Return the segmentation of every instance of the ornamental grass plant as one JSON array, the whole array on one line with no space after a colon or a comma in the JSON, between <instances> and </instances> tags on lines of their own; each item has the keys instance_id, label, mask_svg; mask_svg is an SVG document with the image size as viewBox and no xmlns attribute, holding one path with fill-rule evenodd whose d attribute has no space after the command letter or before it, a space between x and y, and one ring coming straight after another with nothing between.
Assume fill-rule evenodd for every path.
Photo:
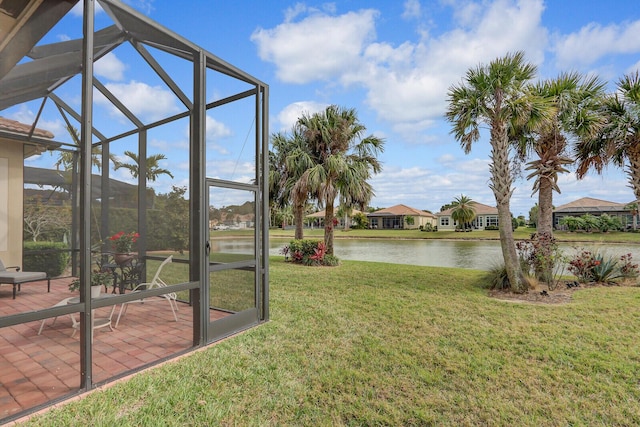
<instances>
[{"instance_id":1,"label":"ornamental grass plant","mask_svg":"<svg viewBox=\"0 0 640 427\"><path fill-rule=\"evenodd\" d=\"M640 348L637 344L640 297L640 287L596 287L574 291L572 303L556 305L521 303L488 298L484 272L480 271L349 261L342 261L339 266L310 268L272 257L270 265L271 321L201 351L139 375L34 418L24 425L169 426L233 425L251 426L462 425L530 426L591 425L640 425Z\"/></svg>"}]
</instances>

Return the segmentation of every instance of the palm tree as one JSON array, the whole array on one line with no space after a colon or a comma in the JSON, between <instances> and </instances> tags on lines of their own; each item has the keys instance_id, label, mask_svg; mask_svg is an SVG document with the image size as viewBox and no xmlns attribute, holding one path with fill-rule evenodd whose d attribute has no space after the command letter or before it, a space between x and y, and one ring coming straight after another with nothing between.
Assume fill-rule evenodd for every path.
<instances>
[{"instance_id":1,"label":"palm tree","mask_svg":"<svg viewBox=\"0 0 640 427\"><path fill-rule=\"evenodd\" d=\"M286 138L284 134L272 134L271 144L274 150L269 150L268 157L269 167L268 171L269 185L269 199L270 221L270 226L275 223L275 217L288 203L288 195L285 195L285 189L283 185L285 170L285 165L284 158L285 150L280 148L281 143L277 142Z\"/></svg>"},{"instance_id":2,"label":"palm tree","mask_svg":"<svg viewBox=\"0 0 640 427\"><path fill-rule=\"evenodd\" d=\"M531 91L534 95L547 99L554 108L551 120L544 122L536 128L524 133L519 146L520 155L523 159L529 151L534 153L537 158L527 164L526 170L532 171L526 179L536 178L533 185L533 193L538 192L538 217L536 227L539 254L551 254L555 245L553 237L553 191L560 193L558 184L559 174L570 172L565 166L575 163L568 152L570 139L591 139L601 126L601 116L597 111L603 95L604 84L595 77L583 78L577 73L562 73L556 79L546 80L531 86ZM536 274L540 280L552 278L554 266L553 257L548 257L547 262L537 263Z\"/></svg>"},{"instance_id":3,"label":"palm tree","mask_svg":"<svg viewBox=\"0 0 640 427\"><path fill-rule=\"evenodd\" d=\"M66 171L73 170L75 163L77 160L77 154L80 144L80 137L78 129L68 124L67 130L76 146L78 146L78 150L72 151L60 151L58 159L54 165L59 170L61 166ZM102 151L101 147L96 145L92 147L91 154L91 162L93 166L100 170L102 165L101 160ZM116 158L112 153L108 156L115 166L119 163Z\"/></svg>"},{"instance_id":4,"label":"palm tree","mask_svg":"<svg viewBox=\"0 0 640 427\"><path fill-rule=\"evenodd\" d=\"M604 84L596 77L583 78L577 73L563 73L555 79L541 82L531 87L533 94L547 99L554 106L554 113L550 121L545 123L530 134L531 138L523 138L524 144L519 147L524 158L527 150L535 153L537 159L529 162L526 170L532 171L526 179L535 178L533 193L538 192L538 213L537 232L542 235L553 236L553 191L560 193L558 184L559 174L570 172L564 167L573 163L574 159L568 153L570 139L591 139L602 125L601 115L596 112L604 93Z\"/></svg>"},{"instance_id":5,"label":"palm tree","mask_svg":"<svg viewBox=\"0 0 640 427\"><path fill-rule=\"evenodd\" d=\"M297 122L307 143L313 166L306 170L303 175L310 193L325 207L324 238L327 254L333 255L334 218L334 204L338 195L349 204L367 204L373 192L370 185L367 181L371 176L381 170L381 164L376 157L379 152L383 151L384 141L380 138L373 136L362 137L367 128L359 122L355 109L347 109L332 105L323 111L310 115L305 113Z\"/></svg>"},{"instance_id":6,"label":"palm tree","mask_svg":"<svg viewBox=\"0 0 640 427\"><path fill-rule=\"evenodd\" d=\"M524 62L524 52L517 52L494 60L487 65L481 66L468 70L463 84L451 87L448 93L448 106L446 117L453 125L452 133L468 155L471 150L472 144L480 139L480 125L485 124L489 125L490 131L491 158L490 169L491 174L490 187L494 194L497 205L501 246L510 287L514 292L526 292L526 286L516 251L511 222L510 201L512 193L513 171L511 167L510 150L510 133L515 133L513 129L526 123L532 126L534 120L548 120L550 113L548 104L525 90L527 82L535 76L536 69L534 65Z\"/></svg>"},{"instance_id":7,"label":"palm tree","mask_svg":"<svg viewBox=\"0 0 640 427\"><path fill-rule=\"evenodd\" d=\"M604 123L596 137L581 142L576 149L579 162L577 173L578 178L583 178L591 167L598 173L602 173L603 168L610 162L619 167L627 169L630 186L633 190L636 200L640 198L640 76L636 71L635 73L623 76L617 83L618 92L605 98L602 104L602 113L604 117Z\"/></svg>"},{"instance_id":8,"label":"palm tree","mask_svg":"<svg viewBox=\"0 0 640 427\"><path fill-rule=\"evenodd\" d=\"M464 231L467 227L475 218L476 214L475 210L473 206L475 202L467 196L461 195L455 198L451 203L452 209L451 215L452 219L458 223Z\"/></svg>"},{"instance_id":9,"label":"palm tree","mask_svg":"<svg viewBox=\"0 0 640 427\"><path fill-rule=\"evenodd\" d=\"M159 164L160 160L165 160L166 156L163 154L155 154L146 158L146 180L149 181L155 182L159 175L164 174L174 178L172 174L169 170L160 167ZM140 171L140 160L138 155L130 151L125 151L124 154L132 160L132 163L117 162L114 169L124 168L129 170L133 178L138 178Z\"/></svg>"},{"instance_id":10,"label":"palm tree","mask_svg":"<svg viewBox=\"0 0 640 427\"><path fill-rule=\"evenodd\" d=\"M289 195L293 208L295 227L295 239L303 239L303 231L305 207L310 196L310 192L307 170L313 166L312 156L300 130L295 126L292 132L292 136L285 141L285 173L283 185Z\"/></svg>"}]
</instances>

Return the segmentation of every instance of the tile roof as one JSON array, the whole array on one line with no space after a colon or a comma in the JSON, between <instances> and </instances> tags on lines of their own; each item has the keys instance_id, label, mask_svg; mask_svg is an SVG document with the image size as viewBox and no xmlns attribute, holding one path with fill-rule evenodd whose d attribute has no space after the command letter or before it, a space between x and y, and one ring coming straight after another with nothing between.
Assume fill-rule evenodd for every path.
<instances>
[{"instance_id":1,"label":"tile roof","mask_svg":"<svg viewBox=\"0 0 640 427\"><path fill-rule=\"evenodd\" d=\"M497 215L498 213L497 207L487 205L477 202L473 202L473 208L477 215ZM436 216L447 216L452 214L453 208L449 208L436 214Z\"/></svg>"},{"instance_id":2,"label":"tile roof","mask_svg":"<svg viewBox=\"0 0 640 427\"><path fill-rule=\"evenodd\" d=\"M31 129L31 125L25 124L17 121L4 118L0 116L0 131L6 131L22 135L29 135ZM49 131L37 128L35 128L33 134L35 136L52 139L55 135Z\"/></svg>"},{"instance_id":3,"label":"tile roof","mask_svg":"<svg viewBox=\"0 0 640 427\"><path fill-rule=\"evenodd\" d=\"M599 211L624 210L627 203L620 203L607 201L588 197L584 197L569 203L557 207L553 212L576 212Z\"/></svg>"},{"instance_id":4,"label":"tile roof","mask_svg":"<svg viewBox=\"0 0 640 427\"><path fill-rule=\"evenodd\" d=\"M431 213L414 208L407 206L403 204L399 204L394 206L376 211L368 214L368 216L389 216L393 215L397 216L402 215L410 215L428 217L436 217Z\"/></svg>"},{"instance_id":5,"label":"tile roof","mask_svg":"<svg viewBox=\"0 0 640 427\"><path fill-rule=\"evenodd\" d=\"M322 210L309 215L304 216L307 218L324 218L325 216L325 210ZM352 217L359 213L363 213L362 212L356 209L353 209L351 214L351 218ZM337 211L334 211L334 215L336 212Z\"/></svg>"}]
</instances>

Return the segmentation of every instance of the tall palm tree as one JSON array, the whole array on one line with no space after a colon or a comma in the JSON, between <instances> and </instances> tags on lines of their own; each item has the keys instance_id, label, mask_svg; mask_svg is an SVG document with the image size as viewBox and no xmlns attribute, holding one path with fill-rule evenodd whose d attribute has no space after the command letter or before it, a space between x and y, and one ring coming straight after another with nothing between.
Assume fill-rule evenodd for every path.
<instances>
[{"instance_id":1,"label":"tall palm tree","mask_svg":"<svg viewBox=\"0 0 640 427\"><path fill-rule=\"evenodd\" d=\"M470 198L461 194L460 196L455 198L451 203L452 209L451 215L452 219L460 225L462 229L468 228L467 225L471 223L476 217L476 213L474 207L475 202Z\"/></svg>"},{"instance_id":2,"label":"tall palm tree","mask_svg":"<svg viewBox=\"0 0 640 427\"><path fill-rule=\"evenodd\" d=\"M536 66L524 62L524 52L516 52L494 60L487 65L482 65L467 71L465 81L460 85L450 87L448 94L448 106L446 117L453 125L452 133L467 154L471 151L472 144L480 139L480 125L487 124L490 130L491 159L490 168L491 175L490 186L494 194L497 205L501 246L507 275L511 289L516 292L527 292L526 286L516 251L511 222L510 201L512 193L513 172L511 167L510 150L510 134L515 126L523 126L527 123L532 124L534 119L547 120L550 114L548 104L539 98L527 93L526 84L536 75Z\"/></svg>"},{"instance_id":3,"label":"tall palm tree","mask_svg":"<svg viewBox=\"0 0 640 427\"><path fill-rule=\"evenodd\" d=\"M310 193L325 207L324 238L327 254L333 255L334 218L334 204L339 194L345 200L356 203L366 203L372 194L372 189L367 180L374 174L381 170L381 164L377 158L378 153L383 152L384 142L381 138L370 135L363 138L366 127L359 122L355 109L347 109L332 105L323 111L310 115L305 113L297 122L307 143L313 164L303 175Z\"/></svg>"},{"instance_id":4,"label":"tall palm tree","mask_svg":"<svg viewBox=\"0 0 640 427\"><path fill-rule=\"evenodd\" d=\"M531 87L532 93L548 100L554 106L554 113L550 120L531 133L529 138L524 138L520 147L523 156L529 151L533 152L537 158L526 165L531 172L526 178L534 178L533 193L538 192L538 213L537 232L541 235L553 236L553 191L560 193L558 184L559 174L569 172L565 166L573 164L574 160L569 151L569 141L592 138L602 125L602 117L597 111L604 93L605 84L596 77L583 77L578 73L562 73L555 79L543 81Z\"/></svg>"},{"instance_id":5,"label":"tall palm tree","mask_svg":"<svg viewBox=\"0 0 640 427\"><path fill-rule=\"evenodd\" d=\"M165 160L166 156L163 154L155 154L146 158L146 180L155 182L159 175L165 174L173 178L172 173L168 170L160 167L159 164L160 160ZM118 162L115 166L115 170L122 168L128 169L133 177L134 178L138 178L140 171L140 160L138 155L130 151L125 151L124 154L132 160L132 163L128 163Z\"/></svg>"},{"instance_id":6,"label":"tall palm tree","mask_svg":"<svg viewBox=\"0 0 640 427\"><path fill-rule=\"evenodd\" d=\"M553 114L550 120L533 129L526 129L520 141L519 150L523 159L531 151L537 158L528 163L526 169L532 172L526 178L535 179L532 190L538 193L538 217L536 227L538 233L534 237L537 241L539 254L551 254L555 245L553 237L553 192L561 192L558 184L559 174L569 172L566 166L575 163L569 149L571 140L589 139L593 137L602 125L601 115L597 113L604 91L604 84L596 77L583 77L576 72L560 74L557 78L543 81L531 86L531 92L535 95L546 99L553 107ZM536 274L539 279L546 280L553 278L554 261L552 256L547 256L546 262L538 263L536 267Z\"/></svg>"},{"instance_id":7,"label":"tall palm tree","mask_svg":"<svg viewBox=\"0 0 640 427\"><path fill-rule=\"evenodd\" d=\"M285 159L286 178L284 182L284 186L287 190L293 207L296 239L303 239L303 231L305 207L310 196L310 187L308 174L304 173L313 166L313 159L306 141L302 135L301 131L298 127L294 127L291 138L287 142L286 154Z\"/></svg>"},{"instance_id":8,"label":"tall palm tree","mask_svg":"<svg viewBox=\"0 0 640 427\"><path fill-rule=\"evenodd\" d=\"M299 126L294 126L290 134L279 132L272 136L271 144L273 149L270 153L270 199L274 201L279 208L290 206L293 213L293 221L295 225L295 239L304 239L303 229L305 208L311 195L309 190L308 177L304 172L313 166L313 160L307 143L302 134Z\"/></svg>"},{"instance_id":9,"label":"tall palm tree","mask_svg":"<svg viewBox=\"0 0 640 427\"><path fill-rule=\"evenodd\" d=\"M582 179L591 167L601 174L604 167L610 162L619 167L626 169L630 185L634 192L636 200L640 198L640 75L637 72L623 76L617 83L617 93L609 96L602 102L602 113L604 117L604 123L596 137L581 142L577 147L577 154L579 161L577 176Z\"/></svg>"}]
</instances>

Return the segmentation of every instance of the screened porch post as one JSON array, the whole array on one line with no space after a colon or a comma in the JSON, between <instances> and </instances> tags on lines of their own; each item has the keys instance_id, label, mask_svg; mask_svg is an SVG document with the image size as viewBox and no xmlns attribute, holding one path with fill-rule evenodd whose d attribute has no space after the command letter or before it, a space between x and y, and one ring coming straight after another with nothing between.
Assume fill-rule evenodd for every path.
<instances>
[{"instance_id":1,"label":"screened porch post","mask_svg":"<svg viewBox=\"0 0 640 427\"><path fill-rule=\"evenodd\" d=\"M189 200L190 210L189 233L190 265L189 280L199 282L199 287L191 290L191 297L193 312L193 346L203 345L206 341L208 326L209 292L205 287L209 264L207 251L205 251L205 244L209 242L209 237L203 238L203 233L209 229L206 225L208 209L205 205L207 198L205 191L205 167L206 163L205 144L206 102L206 57L200 49L194 56L193 63L194 78L193 87L193 107L190 118L190 149L189 154L190 168L189 179L190 183Z\"/></svg>"},{"instance_id":2,"label":"screened porch post","mask_svg":"<svg viewBox=\"0 0 640 427\"><path fill-rule=\"evenodd\" d=\"M147 178L147 129L145 128L140 130L139 134L138 149L139 166L138 181L138 210L137 227L139 235L138 243L139 259L145 259L147 246ZM143 281L146 280L146 269L143 269L144 273Z\"/></svg>"},{"instance_id":3,"label":"screened porch post","mask_svg":"<svg viewBox=\"0 0 640 427\"><path fill-rule=\"evenodd\" d=\"M90 301L90 286L86 286L90 281L90 266L91 262L90 245L90 222L86 218L90 218L91 198L91 161L93 113L93 78L94 12L94 0L83 0L84 4L83 22L82 63L82 95L80 153L80 216L81 220L80 229L80 282L85 284L80 293L80 302L86 305L80 317L80 368L81 378L80 387L87 390L91 388L92 382L92 337Z\"/></svg>"}]
</instances>

